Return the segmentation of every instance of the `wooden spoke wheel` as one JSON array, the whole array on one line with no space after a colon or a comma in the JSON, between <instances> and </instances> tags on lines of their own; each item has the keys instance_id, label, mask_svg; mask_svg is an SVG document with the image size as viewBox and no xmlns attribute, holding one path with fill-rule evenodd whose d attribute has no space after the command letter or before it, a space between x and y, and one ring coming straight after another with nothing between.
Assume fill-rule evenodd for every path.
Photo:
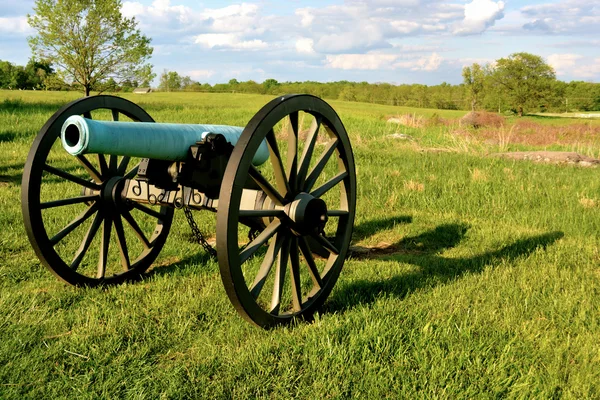
<instances>
[{"instance_id":1,"label":"wooden spoke wheel","mask_svg":"<svg viewBox=\"0 0 600 400\"><path fill-rule=\"evenodd\" d=\"M251 120L244 130L228 162L219 198L217 217L217 252L222 279L227 293L237 311L246 319L260 326L269 327L289 322L295 318L310 319L327 298L338 278L349 247L355 214L356 192L356 180L353 156L349 139L340 118L330 106L319 98L308 95L288 95L275 99L263 107ZM256 201L250 209L243 200L243 189L257 185L264 192L263 201ZM260 144L266 138L271 156L265 164L256 167L252 165L252 159ZM242 245L247 231L247 219L261 219L263 227L248 244ZM325 257L316 256L325 248Z\"/></svg>"},{"instance_id":2,"label":"wooden spoke wheel","mask_svg":"<svg viewBox=\"0 0 600 400\"><path fill-rule=\"evenodd\" d=\"M117 283L138 278L155 260L166 240L173 217L173 209L166 207L151 207L126 201L121 195L124 180L135 176L137 172L136 160L125 157L97 155L70 156L61 146L60 134L63 123L69 116L80 115L86 118L154 122L152 118L140 107L124 99L112 96L93 96L73 101L56 112L44 125L35 139L25 164L22 182L22 210L27 233L35 251L42 263L61 279L72 285L87 286Z\"/></svg>"}]
</instances>

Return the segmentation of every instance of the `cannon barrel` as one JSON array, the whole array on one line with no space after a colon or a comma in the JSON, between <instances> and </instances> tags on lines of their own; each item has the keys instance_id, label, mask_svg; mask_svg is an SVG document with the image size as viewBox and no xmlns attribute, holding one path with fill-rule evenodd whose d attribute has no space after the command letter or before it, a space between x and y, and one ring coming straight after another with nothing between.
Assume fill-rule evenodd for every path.
<instances>
[{"instance_id":1,"label":"cannon barrel","mask_svg":"<svg viewBox=\"0 0 600 400\"><path fill-rule=\"evenodd\" d=\"M244 128L224 125L188 124L107 121L91 120L74 114L66 120L61 129L61 142L66 151L74 156L88 153L126 156L175 161L185 161L190 147L203 139L209 133L222 134L231 145L236 144ZM269 156L269 149L264 139L251 162L255 165L259 165L265 162Z\"/></svg>"}]
</instances>

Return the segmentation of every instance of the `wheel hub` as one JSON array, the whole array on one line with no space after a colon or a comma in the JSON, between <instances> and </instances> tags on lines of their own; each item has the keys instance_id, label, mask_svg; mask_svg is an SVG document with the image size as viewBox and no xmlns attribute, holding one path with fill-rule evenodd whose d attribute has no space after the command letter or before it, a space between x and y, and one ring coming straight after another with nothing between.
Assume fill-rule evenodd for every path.
<instances>
[{"instance_id":1,"label":"wheel hub","mask_svg":"<svg viewBox=\"0 0 600 400\"><path fill-rule=\"evenodd\" d=\"M289 218L292 231L297 235L318 234L323 230L328 220L326 203L321 199L304 192L300 192L292 202L285 206L284 210Z\"/></svg>"},{"instance_id":2,"label":"wheel hub","mask_svg":"<svg viewBox=\"0 0 600 400\"><path fill-rule=\"evenodd\" d=\"M114 176L103 183L101 191L101 199L103 206L107 207L114 210L121 206L122 200L122 192L124 185L125 180L119 176Z\"/></svg>"}]
</instances>

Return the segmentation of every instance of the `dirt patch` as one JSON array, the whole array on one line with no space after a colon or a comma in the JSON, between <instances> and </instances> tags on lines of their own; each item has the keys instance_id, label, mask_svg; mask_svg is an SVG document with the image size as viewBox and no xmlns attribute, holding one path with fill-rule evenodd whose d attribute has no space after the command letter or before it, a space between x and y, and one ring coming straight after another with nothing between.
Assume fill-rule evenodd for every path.
<instances>
[{"instance_id":1,"label":"dirt patch","mask_svg":"<svg viewBox=\"0 0 600 400\"><path fill-rule=\"evenodd\" d=\"M478 130L476 133L456 131L455 134L462 136L468 136L490 144L521 144L539 146L546 146L554 144L565 145L586 145L598 143L600 135L600 125L595 125L583 123L577 123L565 125L544 125L530 121L521 120L516 122L511 126L503 126L496 128L487 128Z\"/></svg>"},{"instance_id":2,"label":"dirt patch","mask_svg":"<svg viewBox=\"0 0 600 400\"><path fill-rule=\"evenodd\" d=\"M385 242L381 242L376 245L371 247L359 246L351 246L349 250L349 254L352 258L359 259L372 259L387 255L395 254L400 252L400 249L396 246L390 243Z\"/></svg>"},{"instance_id":3,"label":"dirt patch","mask_svg":"<svg viewBox=\"0 0 600 400\"><path fill-rule=\"evenodd\" d=\"M600 159L597 159L585 156L575 152L545 151L532 151L530 152L517 152L497 153L490 155L492 156L506 158L516 160L526 160L530 161L560 164L572 164L584 167L594 167L600 164Z\"/></svg>"}]
</instances>

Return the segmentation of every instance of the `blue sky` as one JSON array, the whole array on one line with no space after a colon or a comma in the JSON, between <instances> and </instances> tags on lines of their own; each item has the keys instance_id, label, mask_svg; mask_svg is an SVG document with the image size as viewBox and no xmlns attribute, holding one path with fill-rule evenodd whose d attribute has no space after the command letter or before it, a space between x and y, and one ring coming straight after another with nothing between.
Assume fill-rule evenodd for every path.
<instances>
[{"instance_id":1,"label":"blue sky","mask_svg":"<svg viewBox=\"0 0 600 400\"><path fill-rule=\"evenodd\" d=\"M262 81L270 77L281 81L326 81L343 80L377 82L438 84L442 82L460 83L462 66L475 62L486 63L516 52L529 52L542 56L555 68L558 78L567 81L573 80L600 81L600 0L535 0L531 1L489 0L331 0L247 1L135 0L123 1L122 12L129 17L135 17L142 32L153 39L154 53L151 61L157 74L170 69L201 82L225 82L230 79ZM36 33L28 27L25 16L32 10L33 0L0 0L0 59L24 65L31 55L25 38Z\"/></svg>"}]
</instances>

